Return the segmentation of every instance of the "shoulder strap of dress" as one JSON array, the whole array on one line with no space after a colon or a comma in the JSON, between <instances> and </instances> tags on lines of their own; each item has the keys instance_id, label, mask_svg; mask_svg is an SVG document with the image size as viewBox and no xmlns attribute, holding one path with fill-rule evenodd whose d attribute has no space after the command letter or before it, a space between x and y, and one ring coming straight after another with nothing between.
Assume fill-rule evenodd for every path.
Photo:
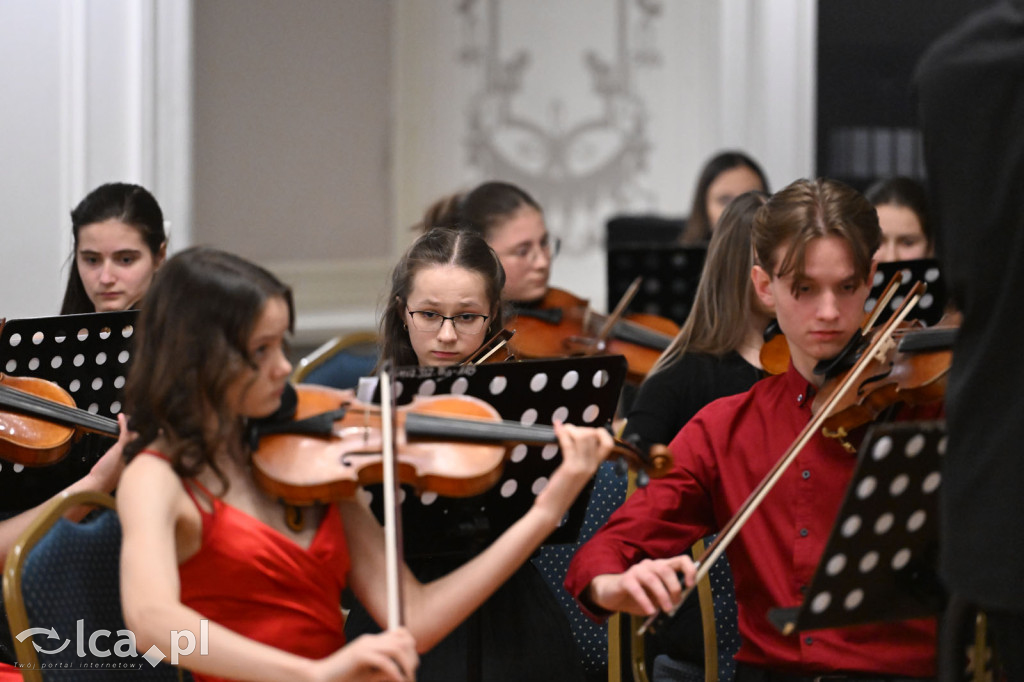
<instances>
[{"instance_id":1,"label":"shoulder strap of dress","mask_svg":"<svg viewBox=\"0 0 1024 682\"><path fill-rule=\"evenodd\" d=\"M183 487L190 498L202 514L208 513L196 498L194 488L197 488L209 501L211 506L215 505L217 498L200 482L193 478L183 480ZM166 461L170 462L170 458L165 453L152 449L144 449L137 454L146 454L157 457Z\"/></svg>"}]
</instances>

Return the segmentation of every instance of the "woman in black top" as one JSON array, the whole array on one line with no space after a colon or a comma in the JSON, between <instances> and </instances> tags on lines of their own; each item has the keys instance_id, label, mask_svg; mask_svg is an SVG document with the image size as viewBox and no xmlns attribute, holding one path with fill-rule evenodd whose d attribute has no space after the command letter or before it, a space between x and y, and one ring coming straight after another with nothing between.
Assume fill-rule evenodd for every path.
<instances>
[{"instance_id":1,"label":"woman in black top","mask_svg":"<svg viewBox=\"0 0 1024 682\"><path fill-rule=\"evenodd\" d=\"M691 311L680 332L662 355L640 388L628 416L624 434L627 439L637 438L643 446L669 443L693 415L715 399L747 391L763 374L759 358L765 328L771 320L771 313L764 309L754 293L750 275L752 266L751 227L755 213L767 200L767 196L756 190L738 196L728 205L712 235L704 268ZM673 659L703 666L704 658L702 628L697 600L688 600L671 624L647 643L649 653L663 653ZM670 672L683 667L660 659L653 666L654 681L685 679Z\"/></svg>"}]
</instances>

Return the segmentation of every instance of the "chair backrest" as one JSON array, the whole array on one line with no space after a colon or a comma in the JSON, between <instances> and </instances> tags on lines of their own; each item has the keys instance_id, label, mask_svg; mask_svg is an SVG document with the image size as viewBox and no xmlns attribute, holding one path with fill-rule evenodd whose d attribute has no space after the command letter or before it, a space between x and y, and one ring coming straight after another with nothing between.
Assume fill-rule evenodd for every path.
<instances>
[{"instance_id":1,"label":"chair backrest","mask_svg":"<svg viewBox=\"0 0 1024 682\"><path fill-rule=\"evenodd\" d=\"M737 606L731 571L727 559L723 556L713 565L706 578L697 584L696 597L699 601L704 641L704 670L686 661L652 660L652 656L645 648L645 636L635 634L646 618L617 614L609 635L609 660L613 662L607 679L611 682L620 682L625 679L631 679L635 682L648 682L655 671L648 668L657 668L661 678L677 680L696 680L703 679L707 682L731 682L735 677L736 664L734 657L740 646L737 618ZM713 535L697 541L692 548L693 556L699 556L704 552L705 544L714 540ZM635 479L631 476L628 495L635 491Z\"/></svg>"},{"instance_id":2,"label":"chair backrest","mask_svg":"<svg viewBox=\"0 0 1024 682\"><path fill-rule=\"evenodd\" d=\"M614 463L606 462L599 468L586 512L578 541L573 544L544 545L532 561L554 592L569 621L579 648L588 677L605 675L608 667L608 626L596 624L584 615L575 601L563 586L568 564L578 548L591 537L607 520L611 513L621 505L625 498L627 485L627 477L616 473Z\"/></svg>"},{"instance_id":3,"label":"chair backrest","mask_svg":"<svg viewBox=\"0 0 1024 682\"><path fill-rule=\"evenodd\" d=\"M294 383L310 383L344 389L357 387L359 378L371 374L376 364L378 355L377 334L371 331L362 331L347 334L333 338L302 359L298 362L291 378Z\"/></svg>"},{"instance_id":4,"label":"chair backrest","mask_svg":"<svg viewBox=\"0 0 1024 682\"><path fill-rule=\"evenodd\" d=\"M139 652L133 657L128 653L135 650L134 636L128 631L121 612L119 562L121 529L112 498L104 493L86 492L55 499L21 536L10 550L4 570L4 596L17 656L25 681L34 682L55 678L63 681L84 682L107 680L125 672L131 672L125 679L145 681L173 681L179 679L179 670L167 664L151 665ZM78 524L62 517L67 509L83 504L99 506Z\"/></svg>"},{"instance_id":5,"label":"chair backrest","mask_svg":"<svg viewBox=\"0 0 1024 682\"><path fill-rule=\"evenodd\" d=\"M704 628L707 681L730 682L734 679L736 665L734 657L740 646L737 618L738 614L731 570L727 559L724 555L711 568L706 579L700 587L699 594L701 611ZM710 536L699 542L711 544L715 536ZM703 552L703 548L698 552L695 545L694 556Z\"/></svg>"}]
</instances>

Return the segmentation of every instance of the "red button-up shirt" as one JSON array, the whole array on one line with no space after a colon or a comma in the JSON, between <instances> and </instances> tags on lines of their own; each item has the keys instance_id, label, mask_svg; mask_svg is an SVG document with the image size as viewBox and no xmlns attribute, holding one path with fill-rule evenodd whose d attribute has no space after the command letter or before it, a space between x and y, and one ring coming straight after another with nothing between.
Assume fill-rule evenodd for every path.
<instances>
[{"instance_id":1,"label":"red button-up shirt","mask_svg":"<svg viewBox=\"0 0 1024 682\"><path fill-rule=\"evenodd\" d=\"M841 671L929 677L935 674L935 623L932 619L814 631L784 636L767 621L768 609L798 605L820 559L857 459L819 433L811 439L728 549L738 603L738 623L742 641L736 660L780 671L802 673ZM644 558L664 558L682 554L698 539L712 533L728 521L784 453L810 420L814 388L791 366L786 373L759 381L749 392L717 400L698 413L669 445L675 459L672 473L637 491L574 556L564 586L578 598L597 575L620 573ZM582 606L594 619L606 616L582 599ZM936 416L938 408L919 416Z\"/></svg>"}]
</instances>

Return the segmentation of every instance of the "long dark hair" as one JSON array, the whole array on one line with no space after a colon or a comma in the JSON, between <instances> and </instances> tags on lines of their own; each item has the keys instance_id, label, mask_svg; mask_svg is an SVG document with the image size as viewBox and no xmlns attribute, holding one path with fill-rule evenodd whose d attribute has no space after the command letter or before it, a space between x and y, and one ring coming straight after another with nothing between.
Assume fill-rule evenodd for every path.
<instances>
[{"instance_id":1,"label":"long dark hair","mask_svg":"<svg viewBox=\"0 0 1024 682\"><path fill-rule=\"evenodd\" d=\"M231 453L244 453L241 436L242 419L231 415L225 400L226 391L239 374L254 366L248 350L249 338L268 299L280 297L288 304L290 329L295 319L291 290L268 271L233 254L206 247L193 247L174 256L160 269L144 299L137 326L131 368L125 390L125 412L130 415L129 426L140 435L125 448L125 457L130 458L159 436L171 444L167 454L177 474L188 479L209 465L226 487L227 483L215 461L215 453L225 445Z\"/></svg>"},{"instance_id":2,"label":"long dark hair","mask_svg":"<svg viewBox=\"0 0 1024 682\"><path fill-rule=\"evenodd\" d=\"M452 194L442 198L428 208L421 222L414 226L415 230L426 231L434 227L444 227L472 231L489 240L494 229L501 226L523 207L529 207L543 214L539 204L523 189L510 183L495 181L489 181L481 184L469 192Z\"/></svg>"},{"instance_id":3,"label":"long dark hair","mask_svg":"<svg viewBox=\"0 0 1024 682\"><path fill-rule=\"evenodd\" d=\"M760 178L764 192L770 193L766 176L757 162L745 153L738 151L725 151L715 155L705 163L696 185L689 215L680 241L685 244L691 244L709 241L713 226L710 221L707 209L708 192L712 183L724 172L739 167L748 167Z\"/></svg>"},{"instance_id":4,"label":"long dark hair","mask_svg":"<svg viewBox=\"0 0 1024 682\"><path fill-rule=\"evenodd\" d=\"M501 330L504 325L504 314L501 296L505 275L499 258L480 235L470 231L441 228L430 229L414 242L393 270L391 278L391 288L380 324L381 362L390 361L397 365L417 365L418 360L411 344L405 319L405 306L416 274L423 269L434 266L454 266L478 273L483 277L486 288L485 292L491 309L488 331L489 336Z\"/></svg>"},{"instance_id":5,"label":"long dark hair","mask_svg":"<svg viewBox=\"0 0 1024 682\"><path fill-rule=\"evenodd\" d=\"M141 186L127 183L109 183L100 186L88 194L71 212L73 247L70 257L70 270L61 309L61 315L95 312L95 307L85 291L78 268L76 255L78 247L79 231L83 227L108 220L115 219L133 227L138 231L153 257L157 258L167 240L162 210L153 195Z\"/></svg>"}]
</instances>

